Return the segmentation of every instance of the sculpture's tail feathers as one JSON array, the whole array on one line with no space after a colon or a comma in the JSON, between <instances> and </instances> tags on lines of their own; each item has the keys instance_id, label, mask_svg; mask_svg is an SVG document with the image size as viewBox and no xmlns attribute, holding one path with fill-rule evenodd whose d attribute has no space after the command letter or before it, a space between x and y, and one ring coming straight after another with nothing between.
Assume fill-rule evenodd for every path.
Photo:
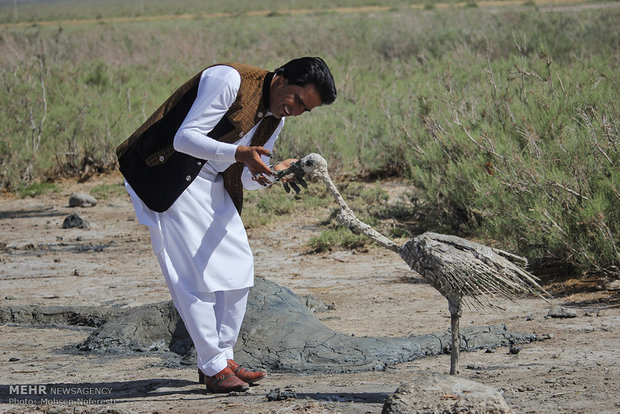
<instances>
[{"instance_id":1,"label":"sculpture's tail feathers","mask_svg":"<svg viewBox=\"0 0 620 414\"><path fill-rule=\"evenodd\" d=\"M527 263L524 259L506 252L475 243L458 237L431 233L425 233L405 243L401 250L401 257L446 297L462 297L465 302L474 307L481 306L497 307L501 299L514 299L521 296L533 295L548 300L552 296L539 285L536 277L512 262Z\"/></svg>"}]
</instances>

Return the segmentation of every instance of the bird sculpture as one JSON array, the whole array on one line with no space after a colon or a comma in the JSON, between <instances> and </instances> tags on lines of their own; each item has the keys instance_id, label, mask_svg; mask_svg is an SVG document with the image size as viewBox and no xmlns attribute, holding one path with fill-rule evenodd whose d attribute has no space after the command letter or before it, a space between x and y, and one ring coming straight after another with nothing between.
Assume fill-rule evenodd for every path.
<instances>
[{"instance_id":1,"label":"bird sculpture","mask_svg":"<svg viewBox=\"0 0 620 414\"><path fill-rule=\"evenodd\" d=\"M305 177L323 182L339 206L336 216L337 221L355 233L365 235L380 245L399 254L404 261L447 299L451 318L451 354L450 375L456 375L458 370L460 343L459 325L463 303L475 308L487 306L498 307L501 299L511 299L525 295L534 295L545 299L551 297L537 282L537 278L522 268L527 265L526 259L508 252L469 241L455 236L426 232L408 241L402 247L378 232L369 225L359 220L348 206L329 176L326 160L320 154L312 153L294 163L287 169L274 173L276 181L288 178L284 182L286 191L290 191L289 183L298 193L299 189L296 182L306 187Z\"/></svg>"}]
</instances>

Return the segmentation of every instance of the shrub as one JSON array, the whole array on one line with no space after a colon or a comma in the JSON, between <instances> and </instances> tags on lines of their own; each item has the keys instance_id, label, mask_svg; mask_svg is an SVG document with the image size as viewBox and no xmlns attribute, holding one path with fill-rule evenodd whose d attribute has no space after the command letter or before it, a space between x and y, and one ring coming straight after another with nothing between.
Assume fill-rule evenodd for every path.
<instances>
[{"instance_id":1,"label":"shrub","mask_svg":"<svg viewBox=\"0 0 620 414\"><path fill-rule=\"evenodd\" d=\"M111 196L126 195L127 193L123 182L115 184L101 184L94 187L89 191L91 195L98 199L109 199Z\"/></svg>"},{"instance_id":2,"label":"shrub","mask_svg":"<svg viewBox=\"0 0 620 414\"><path fill-rule=\"evenodd\" d=\"M26 186L19 189L18 193L22 198L31 197L35 197L39 195L50 193L55 193L61 190L59 188L55 183L49 182L38 182Z\"/></svg>"},{"instance_id":3,"label":"shrub","mask_svg":"<svg viewBox=\"0 0 620 414\"><path fill-rule=\"evenodd\" d=\"M359 248L365 246L368 240L365 236L356 235L344 227L338 226L337 227L328 229L322 232L319 236L311 238L308 244L315 252L331 251L335 247L350 249Z\"/></svg>"},{"instance_id":4,"label":"shrub","mask_svg":"<svg viewBox=\"0 0 620 414\"><path fill-rule=\"evenodd\" d=\"M487 68L468 66L478 81L465 83L455 82L460 74L452 74L450 84L441 94L419 100L415 118L401 120L413 130L407 142L412 170L412 182L425 193L424 197L434 209L426 216L435 228L484 237L528 256L540 273L548 266L563 266L567 271L616 273L618 268L617 242L620 230L618 181L620 116L613 79L606 77L587 78L579 62L558 68L546 53L524 55L520 51L517 57L508 62L489 63ZM604 58L593 58L595 66L618 65Z\"/></svg>"}]
</instances>

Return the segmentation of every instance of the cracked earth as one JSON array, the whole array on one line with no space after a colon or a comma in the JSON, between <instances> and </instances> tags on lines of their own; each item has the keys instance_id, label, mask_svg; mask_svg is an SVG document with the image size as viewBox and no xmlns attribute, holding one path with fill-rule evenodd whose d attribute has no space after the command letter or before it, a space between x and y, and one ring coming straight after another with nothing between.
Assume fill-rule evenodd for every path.
<instances>
[{"instance_id":1,"label":"cracked earth","mask_svg":"<svg viewBox=\"0 0 620 414\"><path fill-rule=\"evenodd\" d=\"M195 367L184 367L149 353L110 355L75 353L75 345L84 341L94 329L89 327L40 326L0 324L0 386L2 390L1 412L71 413L75 412L188 413L216 412L301 413L380 413L386 397L402 383L433 372L448 373L450 355L435 356L389 366L383 371L346 374L307 374L273 373L248 392L235 395L209 395L197 382ZM60 192L26 199L3 195L0 200L0 306L35 305L86 305L123 309L170 299L151 248L147 230L136 221L127 195L113 195L91 208L70 208L67 201L73 192L87 192L99 183L118 184L121 176L109 175L81 184L65 181ZM505 324L510 331L539 334L549 339L522 345L519 353L510 353L507 347L462 353L460 375L498 389L516 413L620 413L620 300L618 292L606 290L594 283L570 282L571 288L547 285L556 294L556 303L576 311L575 318L546 318L551 305L537 298L505 303L505 310L464 310L461 327ZM324 230L321 223L330 212L317 211L248 230L256 260L255 273L290 289L299 296L311 295L334 307L316 315L329 328L346 335L396 337L441 332L450 328L447 301L413 272L396 254L376 246L360 252L340 250L319 254L308 254L307 241ZM71 399L42 406L40 398L29 405L27 400L8 403L8 387L17 384L27 385L50 384L58 388L111 390L99 400ZM62 229L63 218L76 211L91 224L90 229Z\"/></svg>"}]
</instances>

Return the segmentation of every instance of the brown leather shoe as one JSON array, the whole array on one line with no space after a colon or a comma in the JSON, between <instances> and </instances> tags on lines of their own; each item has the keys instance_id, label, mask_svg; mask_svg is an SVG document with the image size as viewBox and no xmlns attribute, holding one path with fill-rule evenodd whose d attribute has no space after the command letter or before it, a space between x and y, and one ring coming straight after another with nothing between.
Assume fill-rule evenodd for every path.
<instances>
[{"instance_id":1,"label":"brown leather shoe","mask_svg":"<svg viewBox=\"0 0 620 414\"><path fill-rule=\"evenodd\" d=\"M233 360L229 358L228 362L228 366L234 373L237 377L243 381L247 382L248 384L252 384L260 380L266 376L267 372L264 370L251 371L244 368L239 365Z\"/></svg>"},{"instance_id":2,"label":"brown leather shoe","mask_svg":"<svg viewBox=\"0 0 620 414\"><path fill-rule=\"evenodd\" d=\"M214 376L206 376L199 369L199 378L200 382L205 384L208 391L212 393L226 393L234 391L247 391L249 387L248 383L244 382L236 376L229 366Z\"/></svg>"}]
</instances>

